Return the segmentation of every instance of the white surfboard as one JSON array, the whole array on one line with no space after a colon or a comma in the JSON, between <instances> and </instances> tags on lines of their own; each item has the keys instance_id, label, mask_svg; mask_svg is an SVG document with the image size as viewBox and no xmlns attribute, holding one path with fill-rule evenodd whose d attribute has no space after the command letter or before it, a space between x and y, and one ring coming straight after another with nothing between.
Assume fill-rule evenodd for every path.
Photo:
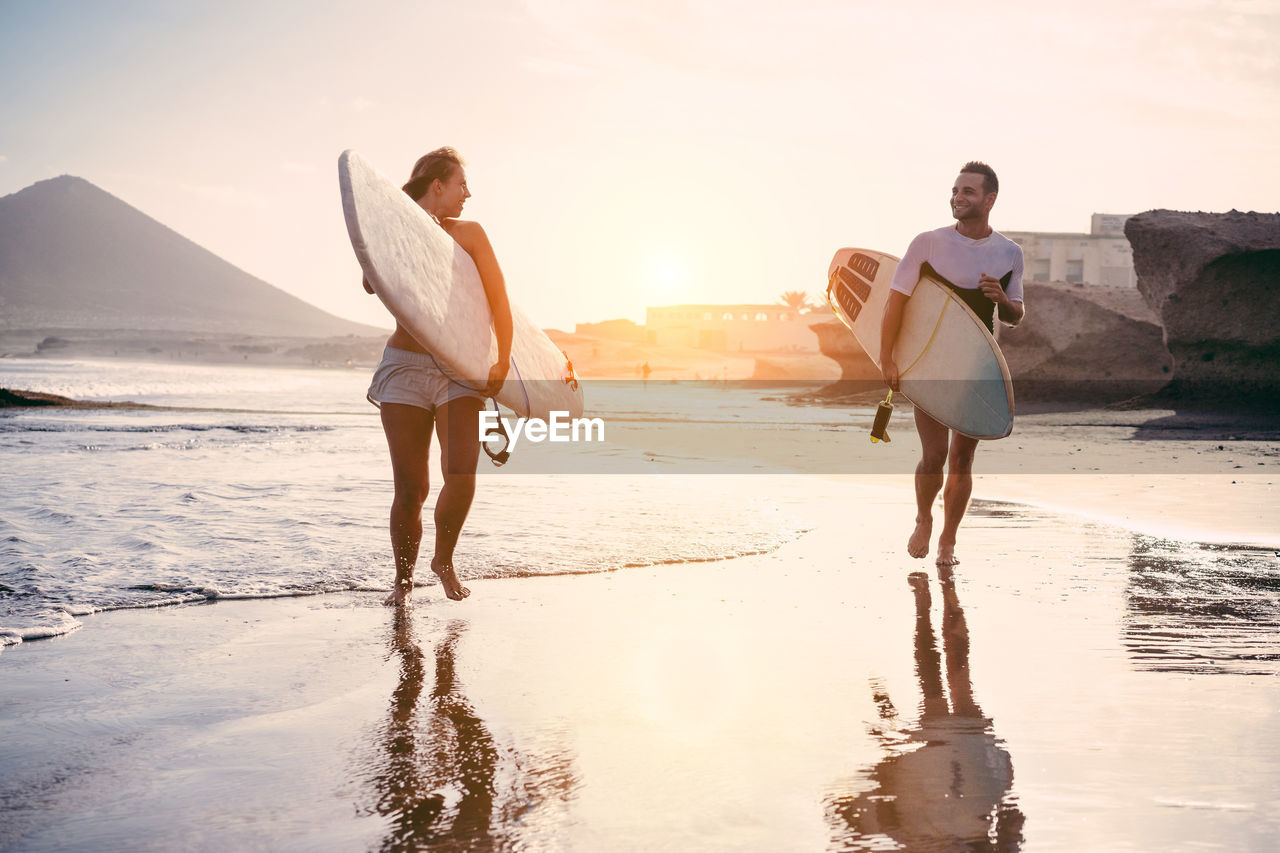
<instances>
[{"instance_id":1,"label":"white surfboard","mask_svg":"<svg viewBox=\"0 0 1280 853\"><path fill-rule=\"evenodd\" d=\"M475 389L482 389L497 358L497 344L492 325L492 315L477 268L469 254L394 182L380 173L357 153L348 149L339 157L339 178L344 215L353 249L373 290L396 319L428 351L451 377ZM572 419L583 415L583 395L567 357L525 314L512 303L513 335L510 372L496 400L522 416L549 420L551 412L567 412Z\"/></svg>"},{"instance_id":2,"label":"white surfboard","mask_svg":"<svg viewBox=\"0 0 1280 853\"><path fill-rule=\"evenodd\" d=\"M963 434L980 439L1001 439L1012 432L1014 402L1011 376L999 346L982 320L938 277L925 270L905 307L893 358L899 367L901 392L926 414ZM850 329L877 367L880 363L881 324L898 258L873 250L845 248L836 253L829 268L828 299L834 312Z\"/></svg>"}]
</instances>

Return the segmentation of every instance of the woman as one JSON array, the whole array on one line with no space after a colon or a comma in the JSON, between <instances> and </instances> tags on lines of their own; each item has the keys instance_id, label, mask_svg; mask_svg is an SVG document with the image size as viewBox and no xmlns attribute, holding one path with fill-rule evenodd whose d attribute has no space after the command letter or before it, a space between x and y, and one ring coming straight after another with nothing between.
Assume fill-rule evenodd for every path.
<instances>
[{"instance_id":1,"label":"woman","mask_svg":"<svg viewBox=\"0 0 1280 853\"><path fill-rule=\"evenodd\" d=\"M499 355L481 391L449 379L422 345L397 322L368 392L369 400L379 407L392 461L395 492L390 514L390 533L396 569L395 586L385 605L403 606L409 602L422 533L422 508L428 493L428 457L433 427L439 439L444 482L434 508L435 546L430 568L438 576L448 598L461 601L471 592L460 584L453 567L454 549L474 496L476 467L479 453L479 414L486 398L497 394L509 369L512 322L504 278L486 234L478 223L458 219L469 193L462 161L456 150L445 146L420 157L403 189L474 259L493 315ZM374 292L365 280L365 290Z\"/></svg>"}]
</instances>

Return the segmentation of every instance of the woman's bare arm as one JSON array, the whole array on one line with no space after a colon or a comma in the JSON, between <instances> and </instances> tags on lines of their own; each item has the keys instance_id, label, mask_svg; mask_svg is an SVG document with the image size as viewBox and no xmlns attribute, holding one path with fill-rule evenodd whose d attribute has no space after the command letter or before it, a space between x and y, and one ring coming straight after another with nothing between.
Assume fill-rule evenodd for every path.
<instances>
[{"instance_id":1,"label":"woman's bare arm","mask_svg":"<svg viewBox=\"0 0 1280 853\"><path fill-rule=\"evenodd\" d=\"M504 277L486 233L479 223L468 221L456 220L448 224L450 234L471 256L477 267L493 317L495 335L497 339L498 358L491 370L485 392L491 396L499 389L509 369L513 330L513 322Z\"/></svg>"}]
</instances>

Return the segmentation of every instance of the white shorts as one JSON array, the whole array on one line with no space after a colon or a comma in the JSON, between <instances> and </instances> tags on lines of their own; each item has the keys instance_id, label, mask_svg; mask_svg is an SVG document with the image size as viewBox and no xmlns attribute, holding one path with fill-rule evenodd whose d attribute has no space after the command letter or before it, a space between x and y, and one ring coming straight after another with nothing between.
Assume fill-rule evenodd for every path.
<instances>
[{"instance_id":1,"label":"white shorts","mask_svg":"<svg viewBox=\"0 0 1280 853\"><path fill-rule=\"evenodd\" d=\"M375 371L367 396L368 400L376 406L386 403L410 405L425 409L434 414L437 407L462 397L471 397L483 401L484 394L449 378L430 355L388 347L384 349L383 359Z\"/></svg>"}]
</instances>

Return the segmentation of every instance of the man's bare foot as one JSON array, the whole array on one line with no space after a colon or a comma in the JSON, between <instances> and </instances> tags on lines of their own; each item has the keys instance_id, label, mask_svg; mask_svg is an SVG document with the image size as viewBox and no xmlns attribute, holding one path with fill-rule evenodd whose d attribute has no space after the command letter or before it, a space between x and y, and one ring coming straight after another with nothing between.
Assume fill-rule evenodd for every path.
<instances>
[{"instance_id":1,"label":"man's bare foot","mask_svg":"<svg viewBox=\"0 0 1280 853\"><path fill-rule=\"evenodd\" d=\"M945 542L940 539L938 545L938 556L935 564L940 567L951 567L959 564L959 560L955 554L955 542Z\"/></svg>"},{"instance_id":2,"label":"man's bare foot","mask_svg":"<svg viewBox=\"0 0 1280 853\"><path fill-rule=\"evenodd\" d=\"M432 570L439 578L447 597L452 600L461 601L471 594L469 589L462 586L456 575L452 563L440 563L433 559L431 566Z\"/></svg>"},{"instance_id":3,"label":"man's bare foot","mask_svg":"<svg viewBox=\"0 0 1280 853\"><path fill-rule=\"evenodd\" d=\"M409 604L413 590L413 583L412 579L401 579L395 583L392 593L384 600L383 605L388 606L402 607Z\"/></svg>"},{"instance_id":4,"label":"man's bare foot","mask_svg":"<svg viewBox=\"0 0 1280 853\"><path fill-rule=\"evenodd\" d=\"M918 518L916 526L908 542L907 549L910 556L917 559L922 559L928 554L932 528L932 518L926 518L922 520Z\"/></svg>"}]
</instances>

